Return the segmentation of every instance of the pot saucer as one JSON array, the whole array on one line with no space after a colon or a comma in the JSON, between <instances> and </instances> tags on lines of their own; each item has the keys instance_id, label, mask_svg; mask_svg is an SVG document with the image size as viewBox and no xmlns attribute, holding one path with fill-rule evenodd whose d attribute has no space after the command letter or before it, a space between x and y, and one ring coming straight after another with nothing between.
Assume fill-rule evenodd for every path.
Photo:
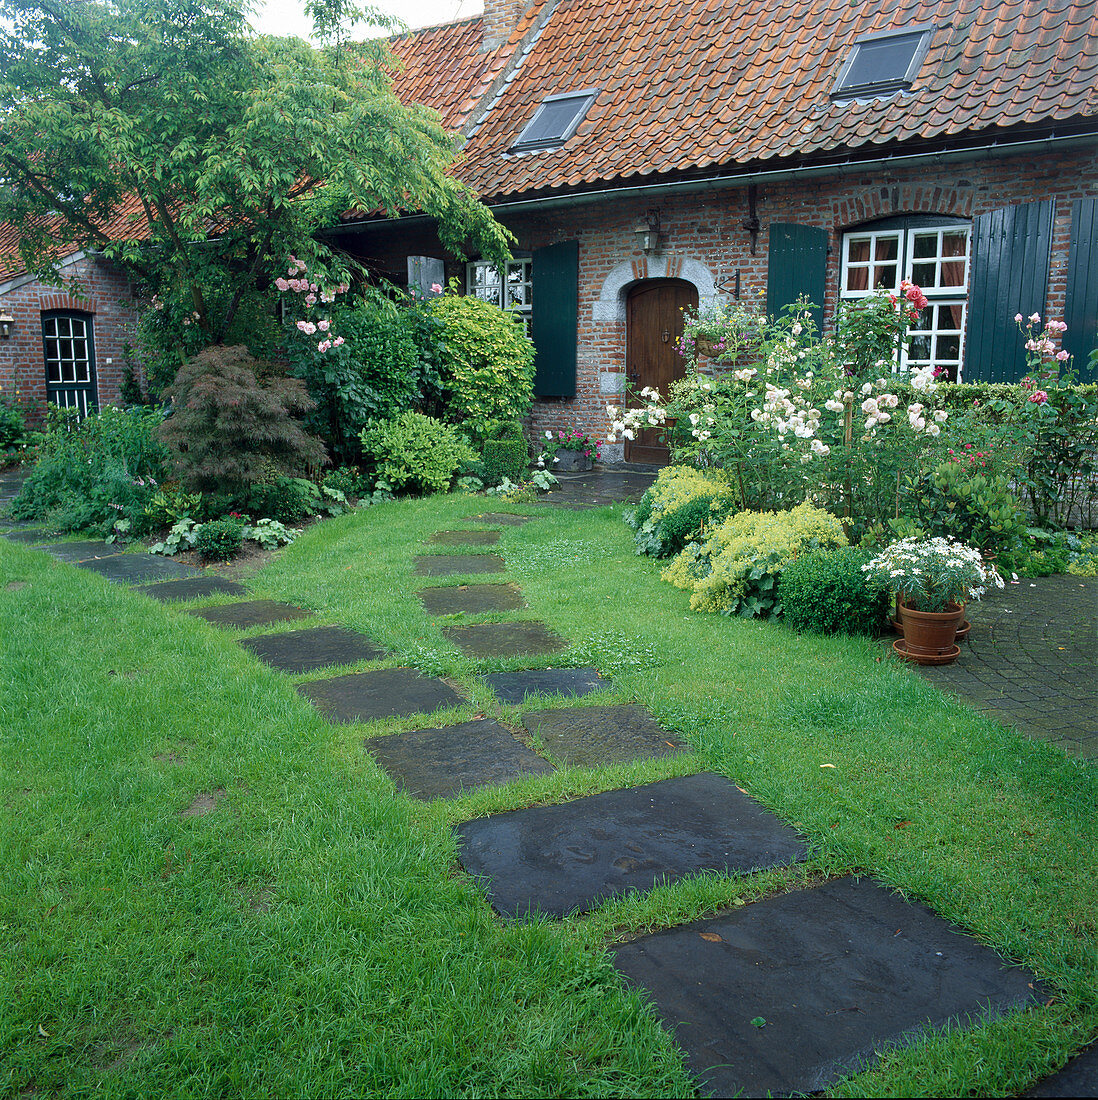
<instances>
[{"instance_id":1,"label":"pot saucer","mask_svg":"<svg viewBox=\"0 0 1098 1100\"><path fill-rule=\"evenodd\" d=\"M892 643L892 651L905 660L928 666L949 664L955 661L960 654L960 647L955 644L944 653L936 655L920 655L912 654L907 651L905 640L901 637Z\"/></svg>"}]
</instances>

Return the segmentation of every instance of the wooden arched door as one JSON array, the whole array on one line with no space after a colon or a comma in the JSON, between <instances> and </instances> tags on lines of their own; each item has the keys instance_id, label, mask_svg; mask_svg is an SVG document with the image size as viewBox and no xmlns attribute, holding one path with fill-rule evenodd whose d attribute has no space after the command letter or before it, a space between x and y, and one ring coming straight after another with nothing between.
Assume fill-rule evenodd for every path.
<instances>
[{"instance_id":1,"label":"wooden arched door","mask_svg":"<svg viewBox=\"0 0 1098 1100\"><path fill-rule=\"evenodd\" d=\"M630 291L627 300L626 367L630 390L634 393L646 387L655 387L666 399L670 382L685 376L685 362L678 352L679 340L683 332L683 309L687 306L698 307L698 294L693 284L677 279L655 279L641 282ZM669 448L660 439L661 429L645 429L632 441L626 441L625 458L627 462L665 464L670 460ZM634 397L630 403L639 404Z\"/></svg>"}]
</instances>

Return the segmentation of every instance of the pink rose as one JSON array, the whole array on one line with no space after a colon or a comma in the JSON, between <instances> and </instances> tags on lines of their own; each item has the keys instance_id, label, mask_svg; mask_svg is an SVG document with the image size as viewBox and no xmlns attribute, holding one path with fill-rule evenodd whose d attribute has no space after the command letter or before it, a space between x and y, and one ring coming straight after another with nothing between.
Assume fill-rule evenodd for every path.
<instances>
[{"instance_id":1,"label":"pink rose","mask_svg":"<svg viewBox=\"0 0 1098 1100\"><path fill-rule=\"evenodd\" d=\"M1048 396L1046 392L1042 390L1037 390L1029 397L1028 401L1042 405L1048 402Z\"/></svg>"},{"instance_id":2,"label":"pink rose","mask_svg":"<svg viewBox=\"0 0 1098 1100\"><path fill-rule=\"evenodd\" d=\"M322 332L327 332L330 327L330 320L322 320L317 323L317 328Z\"/></svg>"},{"instance_id":3,"label":"pink rose","mask_svg":"<svg viewBox=\"0 0 1098 1100\"><path fill-rule=\"evenodd\" d=\"M276 288L283 293L289 289L289 282L284 278L280 277L275 280Z\"/></svg>"},{"instance_id":4,"label":"pink rose","mask_svg":"<svg viewBox=\"0 0 1098 1100\"><path fill-rule=\"evenodd\" d=\"M1062 362L1067 360L1070 358L1070 354L1067 350L1062 350L1056 354L1056 359Z\"/></svg>"},{"instance_id":5,"label":"pink rose","mask_svg":"<svg viewBox=\"0 0 1098 1100\"><path fill-rule=\"evenodd\" d=\"M436 282L431 284L430 288L431 292L435 294L439 294L443 293L443 289L442 285Z\"/></svg>"},{"instance_id":6,"label":"pink rose","mask_svg":"<svg viewBox=\"0 0 1098 1100\"><path fill-rule=\"evenodd\" d=\"M1019 313L1015 315L1014 319L1016 323L1021 323L1023 319L1022 315Z\"/></svg>"},{"instance_id":7,"label":"pink rose","mask_svg":"<svg viewBox=\"0 0 1098 1100\"><path fill-rule=\"evenodd\" d=\"M337 347L343 345L345 341L342 336L337 336L332 343L332 346Z\"/></svg>"}]
</instances>

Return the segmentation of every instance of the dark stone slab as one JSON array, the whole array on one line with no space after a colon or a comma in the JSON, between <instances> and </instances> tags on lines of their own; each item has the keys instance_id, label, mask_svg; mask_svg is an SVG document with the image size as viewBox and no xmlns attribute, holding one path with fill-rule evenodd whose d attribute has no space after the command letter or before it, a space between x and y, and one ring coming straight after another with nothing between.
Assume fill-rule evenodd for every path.
<instances>
[{"instance_id":1,"label":"dark stone slab","mask_svg":"<svg viewBox=\"0 0 1098 1100\"><path fill-rule=\"evenodd\" d=\"M476 614L489 611L518 609L525 606L519 587L512 584L483 584L428 588L420 590L418 594L420 601L428 612L435 615L448 615L461 613Z\"/></svg>"},{"instance_id":2,"label":"dark stone slab","mask_svg":"<svg viewBox=\"0 0 1098 1100\"><path fill-rule=\"evenodd\" d=\"M1058 1072L1044 1079L1022 1094L1025 1097L1042 1098L1075 1097L1093 1098L1098 1097L1098 1044L1094 1044L1072 1059Z\"/></svg>"},{"instance_id":3,"label":"dark stone slab","mask_svg":"<svg viewBox=\"0 0 1098 1100\"><path fill-rule=\"evenodd\" d=\"M170 581L136 587L136 590L150 597L161 601L182 600L204 597L220 594L241 595L248 594L244 585L216 576L205 575L174 581Z\"/></svg>"},{"instance_id":4,"label":"dark stone slab","mask_svg":"<svg viewBox=\"0 0 1098 1100\"><path fill-rule=\"evenodd\" d=\"M369 738L365 743L366 749L406 794L425 800L452 796L461 792L487 786L500 785L527 774L546 774L554 770L551 765L518 741L505 729L492 720L478 720L449 727L417 730L393 736Z\"/></svg>"},{"instance_id":5,"label":"dark stone slab","mask_svg":"<svg viewBox=\"0 0 1098 1100\"><path fill-rule=\"evenodd\" d=\"M514 526L525 524L535 517L511 513L495 512L487 512L468 517L466 517L476 522Z\"/></svg>"},{"instance_id":6,"label":"dark stone slab","mask_svg":"<svg viewBox=\"0 0 1098 1100\"><path fill-rule=\"evenodd\" d=\"M530 732L539 735L551 755L573 766L594 767L684 751L686 746L680 737L663 729L645 708L634 705L611 705L532 711L523 715L523 724Z\"/></svg>"},{"instance_id":7,"label":"dark stone slab","mask_svg":"<svg viewBox=\"0 0 1098 1100\"><path fill-rule=\"evenodd\" d=\"M520 704L533 695L557 695L576 697L600 690L607 686L594 668L564 668L495 673L486 678L493 691L503 703Z\"/></svg>"},{"instance_id":8,"label":"dark stone slab","mask_svg":"<svg viewBox=\"0 0 1098 1100\"><path fill-rule=\"evenodd\" d=\"M728 779L710 773L661 781L636 788L607 792L562 805L531 808L470 821L457 827L461 862L471 874L484 876L492 905L503 915L514 916L537 911L557 916L590 908L598 902L634 890L647 890L661 880L673 881L701 869L734 873L783 865L806 857L805 846L791 829L738 790Z\"/></svg>"},{"instance_id":9,"label":"dark stone slab","mask_svg":"<svg viewBox=\"0 0 1098 1100\"><path fill-rule=\"evenodd\" d=\"M476 624L471 626L450 626L442 628L442 633L469 657L505 657L556 652L566 646L566 641L539 621Z\"/></svg>"},{"instance_id":10,"label":"dark stone slab","mask_svg":"<svg viewBox=\"0 0 1098 1100\"><path fill-rule=\"evenodd\" d=\"M664 1023L688 1054L690 1067L702 1078L701 1095L722 1097L802 1094L827 1089L843 1075L865 1069L883 1043L907 1043L923 1026L940 1027L950 1020L971 1024L1036 1000L1036 978L1020 969L1007 969L1001 958L920 905L911 904L871 882L845 878L815 888L764 900L725 915L660 932L614 948L616 966L633 982L650 991Z\"/></svg>"},{"instance_id":11,"label":"dark stone slab","mask_svg":"<svg viewBox=\"0 0 1098 1100\"><path fill-rule=\"evenodd\" d=\"M133 553L77 562L77 567L93 571L118 584L133 584L201 575L201 571L192 567L166 559L145 554Z\"/></svg>"},{"instance_id":12,"label":"dark stone slab","mask_svg":"<svg viewBox=\"0 0 1098 1100\"><path fill-rule=\"evenodd\" d=\"M497 555L486 554L482 555L424 555L416 558L415 576L436 576L458 574L501 573L505 568L504 560Z\"/></svg>"},{"instance_id":13,"label":"dark stone slab","mask_svg":"<svg viewBox=\"0 0 1098 1100\"><path fill-rule=\"evenodd\" d=\"M37 549L47 552L59 560L76 564L87 560L118 556L125 548L115 544L108 544L102 541L79 541L41 545L37 545Z\"/></svg>"},{"instance_id":14,"label":"dark stone slab","mask_svg":"<svg viewBox=\"0 0 1098 1100\"><path fill-rule=\"evenodd\" d=\"M300 673L330 666L351 664L364 660L377 660L385 654L364 634L339 626L322 626L291 632L259 636L241 640L239 644L250 650L262 661L275 669L291 673Z\"/></svg>"},{"instance_id":15,"label":"dark stone slab","mask_svg":"<svg viewBox=\"0 0 1098 1100\"><path fill-rule=\"evenodd\" d=\"M467 530L456 530L452 531L440 531L432 535L430 542L450 545L492 545L498 542L501 533L494 531Z\"/></svg>"},{"instance_id":16,"label":"dark stone slab","mask_svg":"<svg viewBox=\"0 0 1098 1100\"><path fill-rule=\"evenodd\" d=\"M3 532L3 537L13 541L35 544L43 542L52 536L45 529L37 528L19 528Z\"/></svg>"},{"instance_id":17,"label":"dark stone slab","mask_svg":"<svg viewBox=\"0 0 1098 1100\"><path fill-rule=\"evenodd\" d=\"M299 620L308 616L308 612L293 605L270 600L252 600L212 607L189 609L188 613L204 619L214 625L244 629L254 626L283 621Z\"/></svg>"},{"instance_id":18,"label":"dark stone slab","mask_svg":"<svg viewBox=\"0 0 1098 1100\"><path fill-rule=\"evenodd\" d=\"M440 679L426 677L412 669L396 668L354 674L298 685L298 691L307 697L333 722L348 723L431 712L440 708L461 703L460 697Z\"/></svg>"}]
</instances>

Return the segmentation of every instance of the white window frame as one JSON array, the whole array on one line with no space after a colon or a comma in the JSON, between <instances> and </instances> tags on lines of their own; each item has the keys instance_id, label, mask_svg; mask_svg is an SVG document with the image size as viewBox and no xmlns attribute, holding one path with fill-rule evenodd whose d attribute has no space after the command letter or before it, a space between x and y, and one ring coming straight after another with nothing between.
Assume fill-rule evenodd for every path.
<instances>
[{"instance_id":1,"label":"white window frame","mask_svg":"<svg viewBox=\"0 0 1098 1100\"><path fill-rule=\"evenodd\" d=\"M875 266L892 266L891 261L874 260L878 239L893 238L897 239L896 279L893 285L880 288L899 295L901 277L913 282L912 274L915 266L934 262L937 282L943 263L964 261L964 285L936 287L919 284L932 307L961 304L962 308L958 347L958 359L939 359L936 354L939 338L958 335L956 328L943 329L933 325L930 329L917 332L918 336L930 336L931 359L911 357L906 349L899 354L893 366L893 373L906 372L929 361L936 366L956 367L956 378L961 379L964 363L968 289L971 255L971 225L962 221L906 227L854 230L843 234L840 271L840 300L858 300L872 296L878 288L871 285L864 289L848 290L849 275L852 270L868 270L871 274ZM964 232L966 239L964 256L942 256L943 235ZM917 236L926 236L932 233L937 234L935 256L914 258L914 241ZM868 261L850 261L850 249L852 242L870 241L870 257Z\"/></svg>"},{"instance_id":2,"label":"white window frame","mask_svg":"<svg viewBox=\"0 0 1098 1100\"><path fill-rule=\"evenodd\" d=\"M528 257L518 257L507 262L502 280L496 264L482 260L466 263L466 294L498 304L503 309L511 311L522 321L525 331L529 334L532 311L532 259ZM499 292L499 303L481 292L490 288L496 288ZM525 292L521 297L513 293L516 286L524 286ZM512 275L518 275L517 279L512 279Z\"/></svg>"}]
</instances>

